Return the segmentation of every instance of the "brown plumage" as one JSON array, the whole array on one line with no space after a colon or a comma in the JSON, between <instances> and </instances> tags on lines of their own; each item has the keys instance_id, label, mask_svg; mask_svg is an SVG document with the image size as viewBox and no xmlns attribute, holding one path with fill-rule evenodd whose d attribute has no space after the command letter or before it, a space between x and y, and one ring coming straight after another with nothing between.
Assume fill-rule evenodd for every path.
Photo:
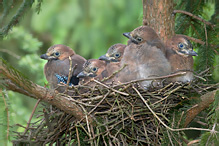
<instances>
[{"instance_id":1,"label":"brown plumage","mask_svg":"<svg viewBox=\"0 0 219 146\"><path fill-rule=\"evenodd\" d=\"M128 45L130 45L132 43L138 44L147 43L147 44L152 46L156 46L156 48L160 49L164 54L166 53L165 46L161 40L160 39L156 32L150 27L148 26L142 26L138 27L131 32L123 33L124 36L130 39L129 41L128 39Z\"/></svg>"},{"instance_id":2,"label":"brown plumage","mask_svg":"<svg viewBox=\"0 0 219 146\"><path fill-rule=\"evenodd\" d=\"M59 92L64 92L63 89L63 88L57 88L59 83L64 84L66 84L68 79L69 71L70 66L69 57L71 57L72 63L72 67L73 69L75 65L74 73L73 71L72 76L70 80L70 85L77 85L79 81L79 78L76 77L82 70L84 62L87 60L85 59L79 55L76 54L70 47L60 44L52 46L47 50L46 54L42 54L40 57L43 59L48 60L44 67L44 73L48 82L49 82L50 86L50 88L55 89L56 89L56 87Z\"/></svg>"},{"instance_id":3,"label":"brown plumage","mask_svg":"<svg viewBox=\"0 0 219 146\"><path fill-rule=\"evenodd\" d=\"M122 44L116 44L110 47L105 55L99 57L101 58L98 59L107 61L112 62L120 62L123 56L125 48L126 48L126 45Z\"/></svg>"},{"instance_id":4,"label":"brown plumage","mask_svg":"<svg viewBox=\"0 0 219 146\"><path fill-rule=\"evenodd\" d=\"M171 73L171 69L170 65L163 52L165 52L165 48L162 42L159 38L155 31L151 28L147 26L141 26L128 33L124 33L125 36L132 40L133 43L132 43L126 47L123 57L121 61L121 65L127 64L127 65L118 75L118 81L123 82L127 82L132 80L143 79L151 77L167 75ZM140 83L141 86L146 89L150 86L152 81L144 81Z\"/></svg>"},{"instance_id":5,"label":"brown plumage","mask_svg":"<svg viewBox=\"0 0 219 146\"><path fill-rule=\"evenodd\" d=\"M83 66L83 71L79 73L77 77L81 78L88 77L89 77L88 80L92 78L96 78L95 79L100 81L106 77L107 77L113 74L113 72L117 70L118 68L119 70L119 64L117 63L112 63L114 64L108 63L107 63L104 61L96 59L90 59L86 61ZM111 81L113 80L107 80L107 82Z\"/></svg>"},{"instance_id":6,"label":"brown plumage","mask_svg":"<svg viewBox=\"0 0 219 146\"><path fill-rule=\"evenodd\" d=\"M191 42L185 37L181 36L174 36L169 40L167 42L167 58L169 61L171 65L171 68L172 72L176 72L181 70L184 71L188 71L185 75L181 76L179 76L169 79L172 81L188 82L192 81L193 77L193 60L192 56L197 56L197 54L193 49Z\"/></svg>"}]
</instances>

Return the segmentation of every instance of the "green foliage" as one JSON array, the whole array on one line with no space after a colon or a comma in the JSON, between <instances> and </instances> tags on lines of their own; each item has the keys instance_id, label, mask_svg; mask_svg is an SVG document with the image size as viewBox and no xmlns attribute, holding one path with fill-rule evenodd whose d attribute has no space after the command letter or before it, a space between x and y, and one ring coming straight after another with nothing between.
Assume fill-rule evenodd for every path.
<instances>
[{"instance_id":1,"label":"green foliage","mask_svg":"<svg viewBox=\"0 0 219 146\"><path fill-rule=\"evenodd\" d=\"M211 145L216 145L214 146L219 145L219 139L218 138L219 134L211 133L212 132L207 132L203 134L202 133L201 139L200 146L204 146L208 145L206 146Z\"/></svg>"},{"instance_id":2,"label":"green foliage","mask_svg":"<svg viewBox=\"0 0 219 146\"><path fill-rule=\"evenodd\" d=\"M26 13L30 10L31 7L34 2L34 0L23 0L23 1L20 5L16 12L13 14L11 15L13 15L11 19L7 21L6 19L5 21L6 16L10 13L10 8L14 6L12 5L16 3L16 2L9 0L3 0L3 13L1 17L0 18L1 22L5 22L6 20L6 23L1 26L2 28L0 30L0 39L1 39L7 35L9 31L10 30L16 25L18 24L20 20L24 15ZM42 3L40 2L42 1L38 1L38 4Z\"/></svg>"},{"instance_id":3,"label":"green foliage","mask_svg":"<svg viewBox=\"0 0 219 146\"><path fill-rule=\"evenodd\" d=\"M40 59L39 57L40 56L36 54L39 50L42 44L39 40L33 37L28 31L24 30L24 28L20 27L15 27L12 32L11 31L6 39L8 39L5 41L6 43L13 42L14 47L16 46L17 50L18 48L18 53L16 54L23 54L23 56L19 56L19 58L16 62L16 68L25 72L25 75L33 81L34 81L42 86L45 81L45 79L43 73L43 67L45 63L45 61ZM8 53L7 55L4 55L4 58L7 58ZM13 51L13 49L14 48L8 48L9 50L12 49L11 51ZM37 72L38 72L35 76L31 76Z\"/></svg>"},{"instance_id":4,"label":"green foliage","mask_svg":"<svg viewBox=\"0 0 219 146\"><path fill-rule=\"evenodd\" d=\"M213 77L215 80L215 82L219 82L219 65L218 67L219 63L219 55L217 55L215 56L215 60L214 64L215 68L213 72Z\"/></svg>"},{"instance_id":5,"label":"green foliage","mask_svg":"<svg viewBox=\"0 0 219 146\"><path fill-rule=\"evenodd\" d=\"M209 109L210 111L208 114L208 120L209 124L216 124L214 123L218 124L219 122L219 108L218 110L219 104L219 90L218 90L215 95L215 99L214 102Z\"/></svg>"},{"instance_id":6,"label":"green foliage","mask_svg":"<svg viewBox=\"0 0 219 146\"><path fill-rule=\"evenodd\" d=\"M41 7L43 0L39 0L37 1L36 10L37 14L39 14L41 10Z\"/></svg>"},{"instance_id":7,"label":"green foliage","mask_svg":"<svg viewBox=\"0 0 219 146\"><path fill-rule=\"evenodd\" d=\"M7 124L9 121L7 120L8 114L7 116L7 111L9 111L9 106L8 106L4 105L6 104L8 105L9 101L6 94L5 93L7 92L0 91L0 125L1 123L0 128L0 143L4 144L3 143L5 144L3 145L7 145L7 143L6 143L8 139L7 134Z\"/></svg>"},{"instance_id":8,"label":"green foliage","mask_svg":"<svg viewBox=\"0 0 219 146\"><path fill-rule=\"evenodd\" d=\"M22 50L20 51L25 51L27 53L36 53L38 51L39 47L43 46L42 45L42 42L39 42L38 39L34 38L31 33L30 33L26 31L25 31L23 27L15 27L12 32L11 31L9 38L8 36L7 40L13 39L16 40L18 44L17 44Z\"/></svg>"}]
</instances>

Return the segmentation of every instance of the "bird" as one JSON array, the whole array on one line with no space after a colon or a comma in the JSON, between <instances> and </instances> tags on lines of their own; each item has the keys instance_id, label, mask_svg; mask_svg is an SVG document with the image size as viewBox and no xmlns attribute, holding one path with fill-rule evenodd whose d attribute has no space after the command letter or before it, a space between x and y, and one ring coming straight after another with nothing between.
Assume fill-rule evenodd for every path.
<instances>
[{"instance_id":1,"label":"bird","mask_svg":"<svg viewBox=\"0 0 219 146\"><path fill-rule=\"evenodd\" d=\"M121 65L127 64L127 66L117 74L119 76L117 80L121 82L128 82L134 80L138 80L145 79L151 77L155 77L160 76L167 75L171 73L171 67L165 55L166 51L165 46L156 33L153 29L148 26L141 26L131 31L133 32L124 33L123 35L128 38L132 41L126 48L124 52L123 58L121 60ZM153 86L152 84L151 86L152 80L148 80L150 81L144 81L140 82L140 86L144 89L148 90L148 88ZM160 81L158 81L156 86L161 86Z\"/></svg>"},{"instance_id":2,"label":"bird","mask_svg":"<svg viewBox=\"0 0 219 146\"><path fill-rule=\"evenodd\" d=\"M133 44L131 43L138 44L147 43L148 45L155 46L159 49L166 55L166 51L164 43L162 42L157 34L154 30L154 29L148 26L142 26L135 28L133 31L124 33L122 34L126 37L129 38L128 43L127 41L127 45Z\"/></svg>"},{"instance_id":3,"label":"bird","mask_svg":"<svg viewBox=\"0 0 219 146\"><path fill-rule=\"evenodd\" d=\"M81 56L76 54L71 48L65 45L61 44L57 44L55 45L54 45L49 48L48 49L46 53L41 55L40 58L46 60L48 60L44 67L44 74L49 84L51 89L55 89L59 91L60 92L64 92L64 88L60 87L59 84L67 84L70 66L70 59L72 63L71 69L72 67L73 73L72 71L71 78L69 83L69 87L70 86L78 85L79 81L79 79L77 76L82 70L84 62L85 64L86 59Z\"/></svg>"},{"instance_id":4,"label":"bird","mask_svg":"<svg viewBox=\"0 0 219 146\"><path fill-rule=\"evenodd\" d=\"M115 44L111 46L108 50L106 54L99 57L99 60L105 60L107 62L120 62L123 56L125 48L126 48L126 45L118 43L119 44Z\"/></svg>"},{"instance_id":5,"label":"bird","mask_svg":"<svg viewBox=\"0 0 219 146\"><path fill-rule=\"evenodd\" d=\"M84 77L90 78L84 82L86 82L92 78L93 78L100 81L107 77L108 77L113 74L114 70L115 72L119 67L118 63L117 65L115 64L111 65L111 64L106 62L102 60L96 59L88 59L84 64L83 66L83 70L76 76L79 78L86 78ZM108 80L105 82L110 82L113 80Z\"/></svg>"},{"instance_id":6,"label":"bird","mask_svg":"<svg viewBox=\"0 0 219 146\"><path fill-rule=\"evenodd\" d=\"M193 49L193 47L190 41L185 37L180 35L176 35L174 36L166 42L167 58L171 65L171 71L173 72L182 71L186 71L188 72L184 75L178 76L171 78L170 77L170 81L174 82L178 81L179 82L184 82L182 83L191 82L193 79L193 57L191 56L198 56L198 55Z\"/></svg>"}]
</instances>

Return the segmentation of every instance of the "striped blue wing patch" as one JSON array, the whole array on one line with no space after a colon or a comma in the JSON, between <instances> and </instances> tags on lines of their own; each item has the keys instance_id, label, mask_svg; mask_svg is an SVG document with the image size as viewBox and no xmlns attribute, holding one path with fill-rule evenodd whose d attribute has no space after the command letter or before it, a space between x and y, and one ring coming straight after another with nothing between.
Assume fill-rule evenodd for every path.
<instances>
[{"instance_id":1,"label":"striped blue wing patch","mask_svg":"<svg viewBox=\"0 0 219 146\"><path fill-rule=\"evenodd\" d=\"M67 84L68 78L67 76L64 76L56 74L55 75L58 81L58 83ZM70 82L69 85L70 86L74 85Z\"/></svg>"}]
</instances>

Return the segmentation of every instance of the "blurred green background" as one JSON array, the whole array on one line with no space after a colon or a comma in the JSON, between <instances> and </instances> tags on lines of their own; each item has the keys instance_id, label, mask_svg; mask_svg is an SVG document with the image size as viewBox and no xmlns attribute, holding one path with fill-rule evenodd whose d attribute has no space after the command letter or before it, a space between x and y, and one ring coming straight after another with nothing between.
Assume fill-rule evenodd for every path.
<instances>
[{"instance_id":1,"label":"blurred green background","mask_svg":"<svg viewBox=\"0 0 219 146\"><path fill-rule=\"evenodd\" d=\"M142 24L142 4L141 0L134 1L132 0L97 0L93 1L83 0L47 0L42 3L41 11L38 15L36 12L36 1L29 12L28 11L22 19L19 25L13 28L0 44L0 56L34 82L43 86L47 82L43 74L43 68L46 61L40 59L40 55L45 53L50 46L56 44L64 44L71 47L78 54L79 54L87 59L92 58L97 58L101 55L105 54L108 48L115 43L122 43L126 44L127 40L122 34L123 33L129 31ZM36 101L37 100L9 91L5 91L4 94L8 104L10 123L11 127L10 130L19 131L23 131L24 128L18 128L14 124L18 123L25 126L29 118ZM7 145L6 137L7 122L4 102L0 101L0 123L4 123L0 127L0 144ZM10 10L10 12L7 18L10 19L15 13L23 1L19 0ZM11 131L10 133L9 140L13 139ZM3 22L0 22L1 25L7 24L7 21ZM36 120L32 118L32 122Z\"/></svg>"},{"instance_id":2,"label":"blurred green background","mask_svg":"<svg viewBox=\"0 0 219 146\"><path fill-rule=\"evenodd\" d=\"M105 54L108 48L115 43L121 43L126 44L127 40L121 33L130 31L142 24L142 17L143 13L142 0L64 0L44 0L41 6L41 10L39 14L36 12L38 8L37 1L34 2L32 8L26 12L20 23L10 31L8 35L0 42L0 56L34 82L40 85L44 86L47 82L43 74L43 68L46 61L40 59L40 55L45 53L48 48L55 44L64 44L71 47L78 54L88 59L93 58L97 58L101 55ZM36 101L34 99L9 91L3 91L4 94L0 95L5 97L9 113L6 112L5 102L0 97L0 145L11 145L7 139L7 118L9 119L10 131L9 141L13 139L13 135L12 131L24 131L24 128L18 128L14 125L18 123L25 126L29 118ZM190 11L202 18L213 23L218 23L218 16L215 12L216 3L215 0L190 0L192 1L175 0L175 8ZM205 41L204 26L202 22L192 20L191 18L184 15L176 14L176 34L185 34ZM193 43L196 50L199 54L195 61L195 67L196 71L203 70L209 67L216 66L219 61L219 56L214 54L215 50L209 48L203 45ZM0 23L1 27L7 24L18 9L23 1L19 0L14 1L12 0L0 0L0 14L9 14L4 19L0 19ZM217 36L209 34L208 41L213 44L218 44L218 32L216 31ZM219 81L219 69L211 70L214 76L213 81ZM7 4L13 3L8 12L2 9L5 1L7 1ZM193 27L199 31L194 31ZM37 120L33 118L32 122ZM208 30L212 29L207 26Z\"/></svg>"}]
</instances>

